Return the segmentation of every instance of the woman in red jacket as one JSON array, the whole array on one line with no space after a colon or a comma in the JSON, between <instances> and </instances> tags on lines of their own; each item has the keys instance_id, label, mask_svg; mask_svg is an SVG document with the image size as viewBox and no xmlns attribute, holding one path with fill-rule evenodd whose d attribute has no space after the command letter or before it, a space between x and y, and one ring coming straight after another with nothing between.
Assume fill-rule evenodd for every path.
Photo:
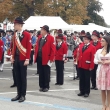
<instances>
[{"instance_id":1,"label":"woman in red jacket","mask_svg":"<svg viewBox=\"0 0 110 110\"><path fill-rule=\"evenodd\" d=\"M56 68L56 73L57 71L56 77L56 81L55 85L63 85L64 81L64 71L63 73L64 67L63 66L65 61L66 61L67 47L66 43L64 42L63 41L63 34L59 34L56 38L57 39L56 50L55 62Z\"/></svg>"}]
</instances>

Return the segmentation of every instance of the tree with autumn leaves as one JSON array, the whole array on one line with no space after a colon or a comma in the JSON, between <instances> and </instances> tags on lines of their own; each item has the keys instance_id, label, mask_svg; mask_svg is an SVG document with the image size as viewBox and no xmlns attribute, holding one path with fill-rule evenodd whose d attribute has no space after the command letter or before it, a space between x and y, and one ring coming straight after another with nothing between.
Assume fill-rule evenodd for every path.
<instances>
[{"instance_id":1,"label":"tree with autumn leaves","mask_svg":"<svg viewBox=\"0 0 110 110\"><path fill-rule=\"evenodd\" d=\"M14 17L20 16L24 17L25 21L29 16L35 16L33 15L42 16L59 16L68 23L71 24L88 24L88 23L93 21L93 18L95 20L94 16L92 16L92 14L93 12L98 10L99 12L101 9L101 7L100 2L97 2L97 5L93 6L96 2L94 2L98 0L0 0L0 15L1 15L0 19L1 23L6 17L11 21L12 21L16 18ZM96 20L97 22L94 23L98 24L105 25L105 24L101 22L105 22L106 21L101 21L103 19L100 19L100 22L97 21L99 20ZM97 18L98 19L101 18L97 13L95 14ZM92 6L92 10L91 8Z\"/></svg>"}]
</instances>

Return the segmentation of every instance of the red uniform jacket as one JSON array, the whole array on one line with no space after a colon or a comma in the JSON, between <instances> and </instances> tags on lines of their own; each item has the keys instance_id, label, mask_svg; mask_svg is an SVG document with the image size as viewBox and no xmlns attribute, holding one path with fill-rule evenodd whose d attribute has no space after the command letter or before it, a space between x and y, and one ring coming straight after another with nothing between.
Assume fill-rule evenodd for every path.
<instances>
[{"instance_id":1,"label":"red uniform jacket","mask_svg":"<svg viewBox=\"0 0 110 110\"><path fill-rule=\"evenodd\" d=\"M75 48L73 52L74 63L75 61L76 63L77 58L79 45L76 47Z\"/></svg>"},{"instance_id":2,"label":"red uniform jacket","mask_svg":"<svg viewBox=\"0 0 110 110\"><path fill-rule=\"evenodd\" d=\"M64 42L63 41L61 45L58 49L56 48L55 60L61 60L62 62L63 58L65 59L63 55L65 54L66 56L67 52L67 44Z\"/></svg>"},{"instance_id":3,"label":"red uniform jacket","mask_svg":"<svg viewBox=\"0 0 110 110\"><path fill-rule=\"evenodd\" d=\"M63 36L63 40L66 42L67 41L67 37L65 36Z\"/></svg>"},{"instance_id":4,"label":"red uniform jacket","mask_svg":"<svg viewBox=\"0 0 110 110\"><path fill-rule=\"evenodd\" d=\"M42 48L42 65L47 65L48 61L51 60L49 61L54 61L55 59L55 44L54 37L52 37L52 36L48 34L46 38L45 42ZM34 61L36 62L37 57L38 53L39 46L40 38L41 40L42 36L40 36L37 41L36 43L35 52Z\"/></svg>"},{"instance_id":5,"label":"red uniform jacket","mask_svg":"<svg viewBox=\"0 0 110 110\"><path fill-rule=\"evenodd\" d=\"M23 47L27 49L26 56L25 56L21 53L20 52L19 59L19 60L23 60L30 59L31 47L31 37L29 33L25 31L23 31L23 38L21 42L21 43L23 46ZM13 39L13 43L12 54L13 59L14 58L16 50L16 46L17 48L14 37Z\"/></svg>"},{"instance_id":6,"label":"red uniform jacket","mask_svg":"<svg viewBox=\"0 0 110 110\"><path fill-rule=\"evenodd\" d=\"M96 52L97 50L102 48L100 41L99 40L96 46L94 45L96 49ZM93 41L91 41L92 46L93 45Z\"/></svg>"},{"instance_id":7,"label":"red uniform jacket","mask_svg":"<svg viewBox=\"0 0 110 110\"><path fill-rule=\"evenodd\" d=\"M0 62L2 59L3 53L3 49L4 45L3 41L0 39Z\"/></svg>"},{"instance_id":8,"label":"red uniform jacket","mask_svg":"<svg viewBox=\"0 0 110 110\"><path fill-rule=\"evenodd\" d=\"M87 49L83 52L82 53L82 49L84 45L84 44L80 46L79 49L79 54L78 63L78 67L81 68L89 70L90 69L94 69L94 56L96 51L94 46L91 44L89 45Z\"/></svg>"}]
</instances>

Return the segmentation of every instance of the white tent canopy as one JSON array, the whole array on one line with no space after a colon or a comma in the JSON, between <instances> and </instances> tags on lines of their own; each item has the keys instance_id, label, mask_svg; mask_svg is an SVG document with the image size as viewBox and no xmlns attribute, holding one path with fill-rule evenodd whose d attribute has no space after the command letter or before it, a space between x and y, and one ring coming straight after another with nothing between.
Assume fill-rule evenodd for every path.
<instances>
[{"instance_id":1,"label":"white tent canopy","mask_svg":"<svg viewBox=\"0 0 110 110\"><path fill-rule=\"evenodd\" d=\"M102 32L105 30L110 31L110 28L108 28L94 24L95 23L89 23L89 25L69 25L72 27L73 31L79 31L80 33L81 30L85 30L87 32L88 31L89 32L93 32L91 31L96 30Z\"/></svg>"},{"instance_id":2,"label":"white tent canopy","mask_svg":"<svg viewBox=\"0 0 110 110\"><path fill-rule=\"evenodd\" d=\"M66 22L61 19L61 17L49 16L32 16L30 17L26 20L24 25L23 28L26 29L31 29L29 30L34 29L38 29L39 30L41 26L46 25L48 25L50 29L61 29L59 28L64 29L70 29L71 28Z\"/></svg>"},{"instance_id":3,"label":"white tent canopy","mask_svg":"<svg viewBox=\"0 0 110 110\"><path fill-rule=\"evenodd\" d=\"M8 23L7 26L7 30L13 30L14 28L14 24L12 23Z\"/></svg>"},{"instance_id":4,"label":"white tent canopy","mask_svg":"<svg viewBox=\"0 0 110 110\"><path fill-rule=\"evenodd\" d=\"M7 25L6 29L9 30L13 30L14 28L14 24L10 22L7 24ZM4 27L3 23L0 23L0 27L1 25L0 29L4 29Z\"/></svg>"}]
</instances>

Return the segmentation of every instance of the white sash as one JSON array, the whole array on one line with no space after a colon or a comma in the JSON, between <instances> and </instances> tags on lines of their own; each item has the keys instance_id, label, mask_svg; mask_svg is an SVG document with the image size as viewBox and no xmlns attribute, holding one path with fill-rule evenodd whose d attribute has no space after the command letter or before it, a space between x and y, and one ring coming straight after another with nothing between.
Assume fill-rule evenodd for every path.
<instances>
[{"instance_id":1,"label":"white sash","mask_svg":"<svg viewBox=\"0 0 110 110\"><path fill-rule=\"evenodd\" d=\"M27 48L24 48L20 41L19 37L18 36L17 31L15 34L15 40L17 47L22 54L25 55L26 55L27 50L25 49Z\"/></svg>"}]
</instances>

